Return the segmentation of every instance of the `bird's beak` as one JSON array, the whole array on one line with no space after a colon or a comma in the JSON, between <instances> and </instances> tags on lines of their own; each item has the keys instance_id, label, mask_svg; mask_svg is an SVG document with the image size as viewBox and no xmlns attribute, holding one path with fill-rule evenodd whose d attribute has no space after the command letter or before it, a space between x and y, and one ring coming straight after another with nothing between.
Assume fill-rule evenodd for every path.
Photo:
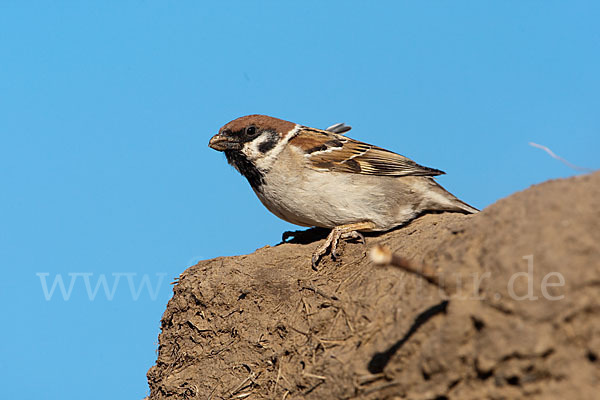
<instances>
[{"instance_id":1,"label":"bird's beak","mask_svg":"<svg viewBox=\"0 0 600 400\"><path fill-rule=\"evenodd\" d=\"M209 143L209 147L218 151L235 150L241 150L241 144L236 140L230 136L219 134L217 134L210 139Z\"/></svg>"}]
</instances>

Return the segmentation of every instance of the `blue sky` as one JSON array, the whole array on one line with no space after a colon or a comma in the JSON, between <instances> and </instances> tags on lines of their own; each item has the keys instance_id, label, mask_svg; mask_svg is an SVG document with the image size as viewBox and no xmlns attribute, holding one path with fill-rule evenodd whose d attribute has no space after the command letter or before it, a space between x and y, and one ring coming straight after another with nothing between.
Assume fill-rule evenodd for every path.
<instances>
[{"instance_id":1,"label":"blue sky","mask_svg":"<svg viewBox=\"0 0 600 400\"><path fill-rule=\"evenodd\" d=\"M6 0L0 6L0 257L3 272L0 293L4 321L0 335L0 381L5 399L69 399L142 398L147 394L146 371L153 365L161 315L171 294L170 281L199 259L247 253L279 240L283 231L295 228L271 215L255 197L246 181L227 165L223 155L207 148L208 139L226 122L244 114L263 113L319 128L343 121L353 126L350 136L394 150L426 165L447 171L438 181L460 198L480 208L536 183L577 173L527 142L541 143L576 165L600 169L600 3L595 1L381 1L225 2L167 1L35 2ZM64 280L66 295L72 278L72 291L65 301L58 285L52 295L43 291L44 278L49 289L58 276ZM101 277L107 278L108 294L100 285L95 297L87 294L86 278L92 293Z\"/></svg>"}]
</instances>

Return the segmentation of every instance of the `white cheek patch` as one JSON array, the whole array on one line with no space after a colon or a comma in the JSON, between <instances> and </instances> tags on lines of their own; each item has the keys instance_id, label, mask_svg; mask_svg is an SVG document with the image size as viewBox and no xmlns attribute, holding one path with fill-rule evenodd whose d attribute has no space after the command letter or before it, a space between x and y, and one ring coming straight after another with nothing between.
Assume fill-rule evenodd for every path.
<instances>
[{"instance_id":1,"label":"white cheek patch","mask_svg":"<svg viewBox=\"0 0 600 400\"><path fill-rule=\"evenodd\" d=\"M249 160L254 161L258 158L259 154L258 147L260 136L253 141L243 144L242 153L244 153Z\"/></svg>"},{"instance_id":2,"label":"white cheek patch","mask_svg":"<svg viewBox=\"0 0 600 400\"><path fill-rule=\"evenodd\" d=\"M253 140L244 144L242 151L247 157L250 160L255 161L260 159L277 145L280 140L279 135L274 132L268 131L264 132Z\"/></svg>"},{"instance_id":3,"label":"white cheek patch","mask_svg":"<svg viewBox=\"0 0 600 400\"><path fill-rule=\"evenodd\" d=\"M297 133L299 129L298 124L296 127L282 138L275 132L266 131L252 141L247 143L243 146L242 151L250 161L254 162L255 166L261 170L265 171L269 169L283 150L291 138L293 138Z\"/></svg>"}]
</instances>

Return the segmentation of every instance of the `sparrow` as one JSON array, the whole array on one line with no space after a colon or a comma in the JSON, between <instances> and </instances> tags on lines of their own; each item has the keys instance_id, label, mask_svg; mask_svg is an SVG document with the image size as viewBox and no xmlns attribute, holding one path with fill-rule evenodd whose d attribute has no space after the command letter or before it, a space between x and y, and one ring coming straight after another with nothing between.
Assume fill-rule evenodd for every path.
<instances>
[{"instance_id":1,"label":"sparrow","mask_svg":"<svg viewBox=\"0 0 600 400\"><path fill-rule=\"evenodd\" d=\"M265 115L248 115L236 119L223 126L209 141L209 148L224 152L228 162L247 179L254 192L265 207L279 218L296 225L332 229L325 241L312 255L312 264L315 269L321 257L329 250L333 258L340 257L337 249L340 239L365 239L360 232L387 231L405 224L425 212L445 211L467 213L477 213L477 209L460 200L439 185L433 178L444 173L440 170L423 166L397 153L344 136L351 127L338 123L325 130L313 128Z\"/></svg>"}]
</instances>

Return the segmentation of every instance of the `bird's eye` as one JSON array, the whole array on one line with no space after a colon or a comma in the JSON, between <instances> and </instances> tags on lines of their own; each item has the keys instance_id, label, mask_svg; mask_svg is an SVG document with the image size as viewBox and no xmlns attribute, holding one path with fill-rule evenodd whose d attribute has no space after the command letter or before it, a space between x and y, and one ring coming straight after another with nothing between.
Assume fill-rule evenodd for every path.
<instances>
[{"instance_id":1,"label":"bird's eye","mask_svg":"<svg viewBox=\"0 0 600 400\"><path fill-rule=\"evenodd\" d=\"M256 128L254 126L250 126L246 128L246 135L251 137L256 135Z\"/></svg>"}]
</instances>

